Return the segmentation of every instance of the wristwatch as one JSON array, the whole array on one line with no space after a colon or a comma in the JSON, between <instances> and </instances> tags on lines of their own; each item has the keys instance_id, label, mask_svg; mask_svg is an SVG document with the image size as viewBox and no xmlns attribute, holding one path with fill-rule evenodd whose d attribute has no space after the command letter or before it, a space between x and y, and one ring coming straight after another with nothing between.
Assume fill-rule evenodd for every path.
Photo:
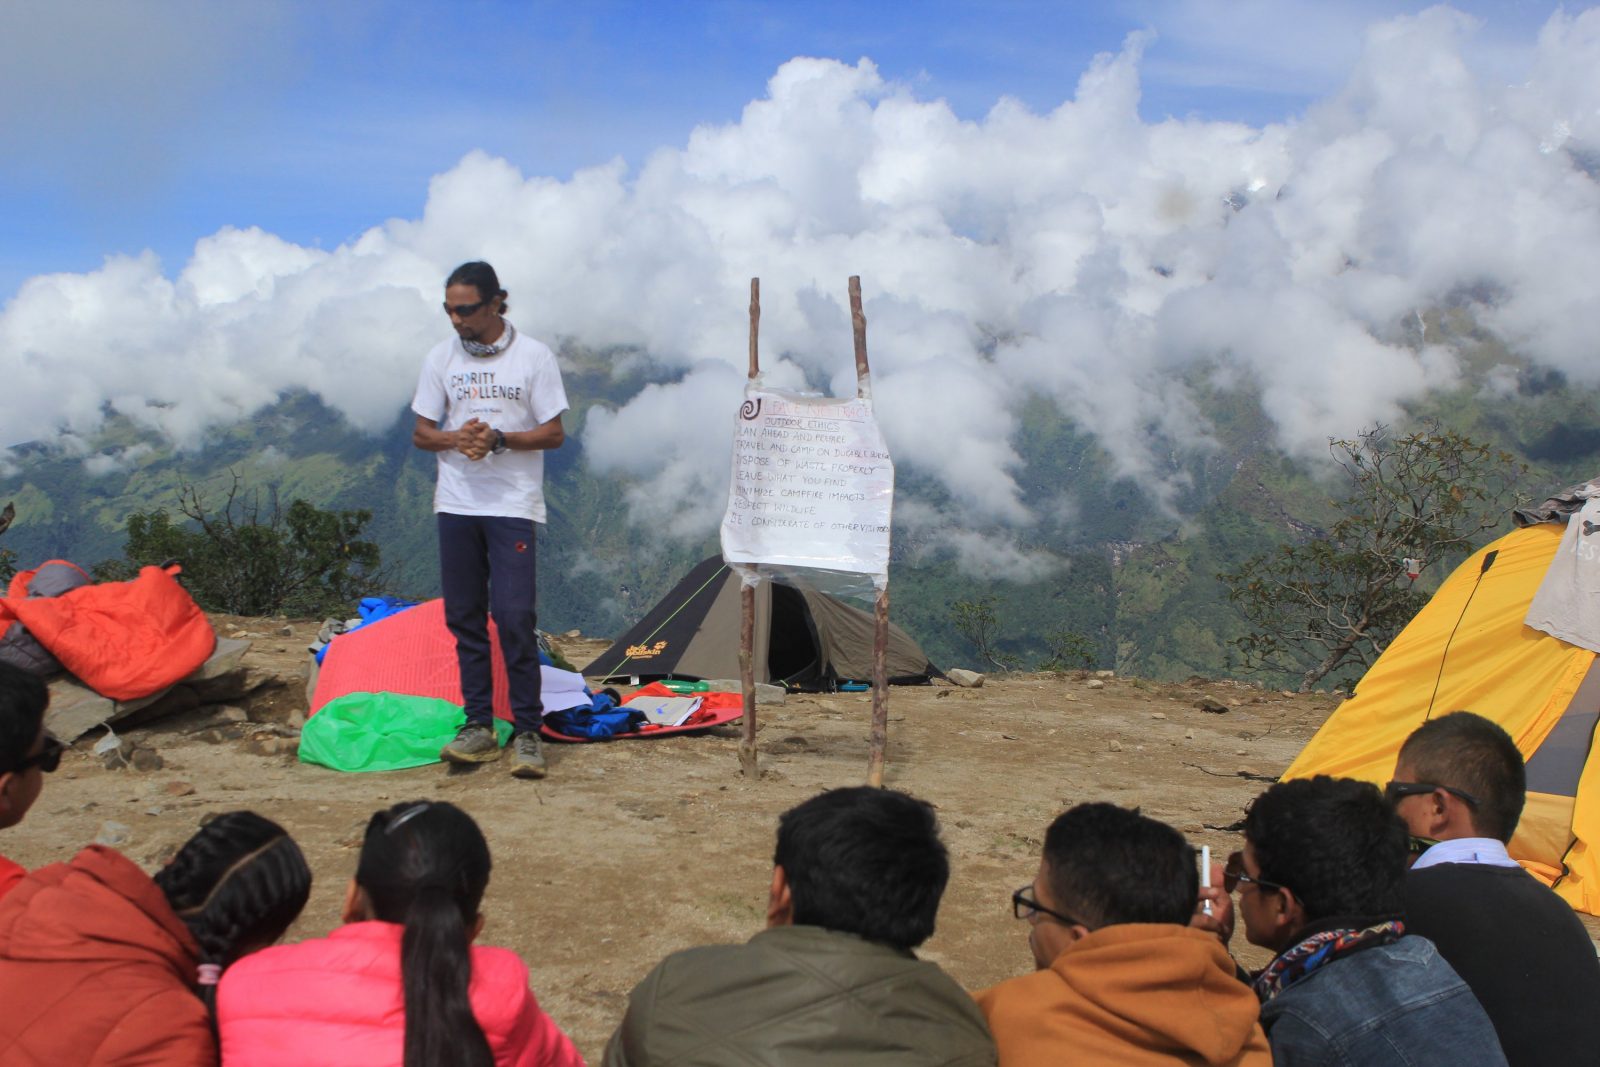
<instances>
[{"instance_id":1,"label":"wristwatch","mask_svg":"<svg viewBox=\"0 0 1600 1067\"><path fill-rule=\"evenodd\" d=\"M495 431L494 442L491 448L492 454L501 454L508 450L508 445L505 433L497 428Z\"/></svg>"}]
</instances>

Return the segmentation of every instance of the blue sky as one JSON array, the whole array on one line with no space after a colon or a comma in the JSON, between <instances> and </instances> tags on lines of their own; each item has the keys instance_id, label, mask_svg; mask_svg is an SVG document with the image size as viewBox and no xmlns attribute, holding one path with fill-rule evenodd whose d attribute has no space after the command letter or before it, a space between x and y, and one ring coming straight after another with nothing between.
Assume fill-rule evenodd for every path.
<instances>
[{"instance_id":1,"label":"blue sky","mask_svg":"<svg viewBox=\"0 0 1600 1067\"><path fill-rule=\"evenodd\" d=\"M417 217L428 197L428 182L476 148L508 160L526 174L558 177L620 156L635 168L660 146L682 146L696 125L733 123L783 62L797 55L874 60L886 81L909 84L920 99L944 98L963 118L980 118L1004 95L1044 113L1068 98L1095 53L1117 50L1131 31L1154 30L1142 67L1143 117L1186 116L1261 124L1295 115L1346 77L1370 22L1424 5L1364 0L1342 3L1146 0L1101 3L931 0L925 3L745 2L275 2L15 0L0 7L0 301L35 274L94 270L108 254L155 251L169 277L181 269L196 240L225 226L256 226L299 244L330 249L390 217ZM1554 7L1545 3L1500 0L1454 4L1485 21L1473 44L1481 67L1513 69Z\"/></svg>"},{"instance_id":2,"label":"blue sky","mask_svg":"<svg viewBox=\"0 0 1600 1067\"><path fill-rule=\"evenodd\" d=\"M719 521L729 468L727 421L692 414L735 410L744 386L749 278L762 278L762 371L772 386L855 390L843 280L861 276L871 336L874 402L898 465L937 481L957 510L908 507L897 513L958 559L1018 576L1056 565L1026 547L1041 524L1073 522L1072 488L1035 500L1017 479L1027 407L1043 397L1161 503L1186 490L1168 476L1173 448L1206 449L1213 435L1190 388L1251 388L1285 451L1313 462L1373 422L1396 424L1425 396L1466 388L1513 396L1531 366L1600 388L1592 341L1600 332L1600 7L1480 0L1440 8L1383 0L1118 0L1106 3L511 3L13 0L0 9L0 489L10 444L48 442L108 479L140 462L141 451L97 436L111 411L188 448L293 390L314 392L357 428L384 433L412 396L419 357L445 334L438 285L455 263L485 257L499 268L519 330L656 365L661 380L615 408L591 407L576 432L592 469L633 479L629 517L669 536L701 537ZM1494 367L1430 325L1438 307L1463 309L1506 353Z\"/></svg>"}]
</instances>

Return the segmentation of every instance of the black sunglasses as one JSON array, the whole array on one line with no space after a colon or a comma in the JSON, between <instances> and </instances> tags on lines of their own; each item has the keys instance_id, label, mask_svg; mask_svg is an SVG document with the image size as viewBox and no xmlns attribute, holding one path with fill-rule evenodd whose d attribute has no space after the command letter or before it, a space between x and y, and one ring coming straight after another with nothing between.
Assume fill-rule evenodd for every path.
<instances>
[{"instance_id":1,"label":"black sunglasses","mask_svg":"<svg viewBox=\"0 0 1600 1067\"><path fill-rule=\"evenodd\" d=\"M1460 799L1475 810L1481 802L1473 795L1454 787L1432 783L1397 781L1391 780L1384 786L1384 793L1390 803L1394 804L1405 797L1430 794L1437 790L1441 790Z\"/></svg>"},{"instance_id":2,"label":"black sunglasses","mask_svg":"<svg viewBox=\"0 0 1600 1067\"><path fill-rule=\"evenodd\" d=\"M1037 914L1043 914L1067 926L1081 925L1086 927L1089 925L1080 920L1043 906L1026 894L1031 891L1032 886L1028 885L1015 890L1011 897L1014 917L1018 919L1030 919Z\"/></svg>"},{"instance_id":3,"label":"black sunglasses","mask_svg":"<svg viewBox=\"0 0 1600 1067\"><path fill-rule=\"evenodd\" d=\"M1223 874L1223 886L1226 892L1233 893L1242 883L1255 885L1265 889L1288 889L1281 884L1248 875L1245 871L1242 851L1234 851L1227 859Z\"/></svg>"},{"instance_id":4,"label":"black sunglasses","mask_svg":"<svg viewBox=\"0 0 1600 1067\"><path fill-rule=\"evenodd\" d=\"M43 773L53 773L59 766L61 758L67 746L55 737L46 734L40 752L34 755L23 758L9 773L20 773L34 766L38 766Z\"/></svg>"},{"instance_id":5,"label":"black sunglasses","mask_svg":"<svg viewBox=\"0 0 1600 1067\"><path fill-rule=\"evenodd\" d=\"M480 301L474 304L452 305L445 303L443 307L446 313L461 319L465 319L474 315L484 307L487 301Z\"/></svg>"}]
</instances>

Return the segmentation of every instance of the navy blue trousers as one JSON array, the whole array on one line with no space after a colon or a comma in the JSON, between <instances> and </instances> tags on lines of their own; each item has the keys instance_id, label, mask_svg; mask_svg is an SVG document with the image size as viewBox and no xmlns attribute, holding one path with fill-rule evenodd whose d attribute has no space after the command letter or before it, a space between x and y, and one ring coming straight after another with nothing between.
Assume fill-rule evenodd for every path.
<instances>
[{"instance_id":1,"label":"navy blue trousers","mask_svg":"<svg viewBox=\"0 0 1600 1067\"><path fill-rule=\"evenodd\" d=\"M493 716L493 680L488 618L492 612L509 678L509 700L517 732L539 729L542 714L540 665L536 629L536 578L535 523L525 518L437 514L442 586L447 626L455 639L467 723L490 724Z\"/></svg>"}]
</instances>

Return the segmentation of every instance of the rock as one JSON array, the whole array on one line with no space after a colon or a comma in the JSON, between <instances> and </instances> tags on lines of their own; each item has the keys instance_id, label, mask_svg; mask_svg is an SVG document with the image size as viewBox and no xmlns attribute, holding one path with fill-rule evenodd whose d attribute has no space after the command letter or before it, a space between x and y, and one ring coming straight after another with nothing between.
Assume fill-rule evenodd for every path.
<instances>
[{"instance_id":1,"label":"rock","mask_svg":"<svg viewBox=\"0 0 1600 1067\"><path fill-rule=\"evenodd\" d=\"M157 750L150 748L140 747L134 749L131 759L131 765L136 771L145 772L157 771L164 767L164 760Z\"/></svg>"},{"instance_id":2,"label":"rock","mask_svg":"<svg viewBox=\"0 0 1600 1067\"><path fill-rule=\"evenodd\" d=\"M1120 740L1114 738L1109 741L1108 747L1109 751L1116 752L1122 751L1122 745Z\"/></svg>"},{"instance_id":3,"label":"rock","mask_svg":"<svg viewBox=\"0 0 1600 1067\"><path fill-rule=\"evenodd\" d=\"M185 781L174 781L166 784L163 789L164 794L174 797L181 797L193 795L196 791L194 786L190 783Z\"/></svg>"},{"instance_id":4,"label":"rock","mask_svg":"<svg viewBox=\"0 0 1600 1067\"><path fill-rule=\"evenodd\" d=\"M1165 720L1169 717L1164 713L1159 711L1151 713L1150 718L1154 720Z\"/></svg>"},{"instance_id":5,"label":"rock","mask_svg":"<svg viewBox=\"0 0 1600 1067\"><path fill-rule=\"evenodd\" d=\"M1085 688L1093 690L1100 690L1105 688L1105 682L1098 678L1088 680L1085 684Z\"/></svg>"},{"instance_id":6,"label":"rock","mask_svg":"<svg viewBox=\"0 0 1600 1067\"><path fill-rule=\"evenodd\" d=\"M582 633L580 629L573 629L564 633L562 637L573 639L577 639L582 637Z\"/></svg>"},{"instance_id":7,"label":"rock","mask_svg":"<svg viewBox=\"0 0 1600 1067\"><path fill-rule=\"evenodd\" d=\"M1248 750L1244 749L1238 749L1235 751L1235 755L1240 756L1244 756L1248 755Z\"/></svg>"},{"instance_id":8,"label":"rock","mask_svg":"<svg viewBox=\"0 0 1600 1067\"><path fill-rule=\"evenodd\" d=\"M124 739L114 739L108 747L104 741L114 738L112 734L97 744L94 751L99 755L105 768L109 770L119 770L130 766L134 748L132 743Z\"/></svg>"},{"instance_id":9,"label":"rock","mask_svg":"<svg viewBox=\"0 0 1600 1067\"><path fill-rule=\"evenodd\" d=\"M283 756L296 756L298 752L298 740L293 738L270 736L252 738L245 746L245 751L251 754L270 757Z\"/></svg>"},{"instance_id":10,"label":"rock","mask_svg":"<svg viewBox=\"0 0 1600 1067\"><path fill-rule=\"evenodd\" d=\"M213 717L214 722L218 724L227 723L244 723L249 721L249 714L247 710L236 705L223 705L218 708Z\"/></svg>"},{"instance_id":11,"label":"rock","mask_svg":"<svg viewBox=\"0 0 1600 1067\"><path fill-rule=\"evenodd\" d=\"M983 686L986 677L982 673L960 668L953 668L946 672L946 676L953 684L966 688L979 688Z\"/></svg>"},{"instance_id":12,"label":"rock","mask_svg":"<svg viewBox=\"0 0 1600 1067\"><path fill-rule=\"evenodd\" d=\"M1227 705L1211 696L1203 696L1195 701L1194 706L1204 712L1215 714L1227 713L1229 709Z\"/></svg>"},{"instance_id":13,"label":"rock","mask_svg":"<svg viewBox=\"0 0 1600 1067\"><path fill-rule=\"evenodd\" d=\"M103 822L95 839L95 843L108 847L117 847L127 843L131 838L132 831L130 827L122 823L108 820Z\"/></svg>"},{"instance_id":14,"label":"rock","mask_svg":"<svg viewBox=\"0 0 1600 1067\"><path fill-rule=\"evenodd\" d=\"M1103 679L1111 679L1116 677L1116 672L1113 670L1097 670L1094 675L1096 678Z\"/></svg>"},{"instance_id":15,"label":"rock","mask_svg":"<svg viewBox=\"0 0 1600 1067\"><path fill-rule=\"evenodd\" d=\"M152 806L154 807L146 808L144 813L148 816L157 817L163 814L164 809L159 806Z\"/></svg>"},{"instance_id":16,"label":"rock","mask_svg":"<svg viewBox=\"0 0 1600 1067\"><path fill-rule=\"evenodd\" d=\"M1187 740L1193 740L1195 736L1193 729L1185 731L1184 738Z\"/></svg>"},{"instance_id":17,"label":"rock","mask_svg":"<svg viewBox=\"0 0 1600 1067\"><path fill-rule=\"evenodd\" d=\"M289 714L286 725L296 730L302 729L306 721L306 714L305 709L295 708Z\"/></svg>"},{"instance_id":18,"label":"rock","mask_svg":"<svg viewBox=\"0 0 1600 1067\"><path fill-rule=\"evenodd\" d=\"M277 632L279 636L286 638L293 637L294 633L293 627L288 625L283 625Z\"/></svg>"},{"instance_id":19,"label":"rock","mask_svg":"<svg viewBox=\"0 0 1600 1067\"><path fill-rule=\"evenodd\" d=\"M1238 776L1248 778L1260 776L1258 771L1254 768L1249 766L1241 766L1235 772Z\"/></svg>"}]
</instances>

